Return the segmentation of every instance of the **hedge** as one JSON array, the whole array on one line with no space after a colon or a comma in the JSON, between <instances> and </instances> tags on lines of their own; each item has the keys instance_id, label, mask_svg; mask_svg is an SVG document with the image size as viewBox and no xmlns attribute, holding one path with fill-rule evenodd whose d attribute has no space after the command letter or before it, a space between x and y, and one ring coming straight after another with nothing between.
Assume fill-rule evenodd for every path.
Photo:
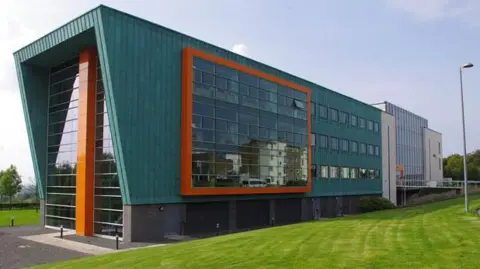
<instances>
[{"instance_id":1,"label":"hedge","mask_svg":"<svg viewBox=\"0 0 480 269\"><path fill-rule=\"evenodd\" d=\"M0 210L5 210L24 209L37 209L41 206L40 205L39 203L0 203Z\"/></svg>"},{"instance_id":2,"label":"hedge","mask_svg":"<svg viewBox=\"0 0 480 269\"><path fill-rule=\"evenodd\" d=\"M395 207L396 206L387 199L383 197L377 197L373 196L375 197L364 197L360 198L359 203L359 208L362 213L377 211L381 210L394 209Z\"/></svg>"}]
</instances>

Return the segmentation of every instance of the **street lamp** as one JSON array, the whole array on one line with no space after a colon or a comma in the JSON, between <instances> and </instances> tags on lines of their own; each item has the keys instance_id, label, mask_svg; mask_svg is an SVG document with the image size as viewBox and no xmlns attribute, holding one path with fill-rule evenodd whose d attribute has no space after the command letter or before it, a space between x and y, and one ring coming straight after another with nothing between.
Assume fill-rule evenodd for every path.
<instances>
[{"instance_id":1,"label":"street lamp","mask_svg":"<svg viewBox=\"0 0 480 269\"><path fill-rule=\"evenodd\" d=\"M463 69L468 68L470 68L474 66L471 62L470 62L463 64L460 68L460 80L461 102L462 118L463 134L463 148L464 154L463 158L464 178L464 186L465 208L465 212L468 213L468 208L467 179L467 164L466 157L467 159L466 142L465 120L464 112L464 108L463 87Z\"/></svg>"}]
</instances>

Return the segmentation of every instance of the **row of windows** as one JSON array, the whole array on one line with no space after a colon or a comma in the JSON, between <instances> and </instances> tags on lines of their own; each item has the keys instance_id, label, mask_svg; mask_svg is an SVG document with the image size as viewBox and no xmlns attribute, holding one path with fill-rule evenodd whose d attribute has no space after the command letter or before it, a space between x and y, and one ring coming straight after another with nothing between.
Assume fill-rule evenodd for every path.
<instances>
[{"instance_id":1,"label":"row of windows","mask_svg":"<svg viewBox=\"0 0 480 269\"><path fill-rule=\"evenodd\" d=\"M325 135L311 133L311 146L320 148L321 149L328 149L337 150L347 152L365 154L373 156L380 156L380 148L378 145L374 145L356 141L352 140L344 139L331 136L330 137Z\"/></svg>"},{"instance_id":2,"label":"row of windows","mask_svg":"<svg viewBox=\"0 0 480 269\"><path fill-rule=\"evenodd\" d=\"M374 121L365 119L359 116L352 114L330 107L325 106L320 104L316 104L312 102L311 105L311 114L312 118L323 119L330 119L331 121L338 122L342 124L349 125L353 127L357 127L361 129L367 129L368 131L379 132L379 123Z\"/></svg>"},{"instance_id":3,"label":"row of windows","mask_svg":"<svg viewBox=\"0 0 480 269\"><path fill-rule=\"evenodd\" d=\"M282 85L277 84L268 80L251 75L225 66L216 64L212 62L201 59L195 57L193 60L194 76L194 80L203 82L207 84L214 85L220 88L228 89L234 91L241 87L251 87L260 89L283 96L298 99L303 101L307 101L306 94Z\"/></svg>"},{"instance_id":4,"label":"row of windows","mask_svg":"<svg viewBox=\"0 0 480 269\"><path fill-rule=\"evenodd\" d=\"M230 103L243 105L248 107L257 108L264 110L282 114L291 116L295 113L302 115L298 117L304 118L306 114L306 103L298 99L283 96L268 92L264 90L246 86L242 88L242 84L238 89L225 89L201 83L197 81L193 85L193 93L196 95L223 101ZM298 108L304 111L295 111L294 108Z\"/></svg>"},{"instance_id":5,"label":"row of windows","mask_svg":"<svg viewBox=\"0 0 480 269\"><path fill-rule=\"evenodd\" d=\"M235 117L230 117L220 114L221 110L216 109L216 113L215 117L218 119L213 118L213 113L207 113L200 105L195 108L192 118L192 127L204 129L221 131L240 134L248 134L249 128L254 128L258 129L258 127L273 129L280 131L302 134L307 134L307 122L304 120L291 118L293 117L278 116L272 113L263 113L259 115L251 114L244 112L234 113Z\"/></svg>"},{"instance_id":6,"label":"row of windows","mask_svg":"<svg viewBox=\"0 0 480 269\"><path fill-rule=\"evenodd\" d=\"M338 178L345 179L380 179L380 169L373 169L350 167L344 167L334 166L320 165L318 168L314 165L312 168L312 176L314 177L326 179L340 179Z\"/></svg>"}]
</instances>

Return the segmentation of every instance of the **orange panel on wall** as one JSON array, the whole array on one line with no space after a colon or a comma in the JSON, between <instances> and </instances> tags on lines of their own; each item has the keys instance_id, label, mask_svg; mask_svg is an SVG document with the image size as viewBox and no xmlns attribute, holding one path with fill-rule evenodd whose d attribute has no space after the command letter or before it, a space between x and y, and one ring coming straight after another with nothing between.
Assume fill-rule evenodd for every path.
<instances>
[{"instance_id":1,"label":"orange panel on wall","mask_svg":"<svg viewBox=\"0 0 480 269\"><path fill-rule=\"evenodd\" d=\"M79 74L78 136L77 153L76 184L76 233L80 235L89 236L93 235L93 207L94 185L94 166L95 134L96 74L96 58L97 54L95 49L91 48L82 51L80 55Z\"/></svg>"}]
</instances>

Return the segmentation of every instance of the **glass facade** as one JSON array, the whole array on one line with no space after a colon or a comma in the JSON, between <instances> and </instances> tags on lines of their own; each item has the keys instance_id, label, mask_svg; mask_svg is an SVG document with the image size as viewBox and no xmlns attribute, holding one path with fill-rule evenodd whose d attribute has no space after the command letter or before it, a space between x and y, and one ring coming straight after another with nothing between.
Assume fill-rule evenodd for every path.
<instances>
[{"instance_id":1,"label":"glass facade","mask_svg":"<svg viewBox=\"0 0 480 269\"><path fill-rule=\"evenodd\" d=\"M192 133L192 187L253 187L306 186L308 178L308 159L307 94L262 78L194 57L193 64Z\"/></svg>"},{"instance_id":2,"label":"glass facade","mask_svg":"<svg viewBox=\"0 0 480 269\"><path fill-rule=\"evenodd\" d=\"M57 227L62 226L67 229L75 229L76 175L78 128L79 78L79 59L75 58L51 69L49 90L48 139L48 165L46 207L46 225ZM105 235L115 235L116 227L122 237L123 209L116 165L105 102L105 97L99 64L97 64L95 139L94 214L94 233Z\"/></svg>"},{"instance_id":3,"label":"glass facade","mask_svg":"<svg viewBox=\"0 0 480 269\"><path fill-rule=\"evenodd\" d=\"M99 62L97 59L96 107L95 134L95 180L94 184L95 188L94 197L94 233L102 235L113 236L118 232L119 236L123 238L123 205L121 195L116 163L113 146L105 99L105 93L102 80Z\"/></svg>"},{"instance_id":4,"label":"glass facade","mask_svg":"<svg viewBox=\"0 0 480 269\"><path fill-rule=\"evenodd\" d=\"M62 225L67 229L75 229L75 209L76 179L78 112L78 101L79 95L78 88L79 84L78 71L78 57L50 69L50 82L48 91L49 97L48 124L48 136L47 140L48 146L47 188L45 221L46 225L58 227Z\"/></svg>"},{"instance_id":5,"label":"glass facade","mask_svg":"<svg viewBox=\"0 0 480 269\"><path fill-rule=\"evenodd\" d=\"M386 103L386 112L394 116L396 120L396 142L397 140L396 152L397 164L404 166L404 178L407 179L424 180L424 161L423 128L428 128L428 120L412 113L404 109L389 103Z\"/></svg>"}]
</instances>

